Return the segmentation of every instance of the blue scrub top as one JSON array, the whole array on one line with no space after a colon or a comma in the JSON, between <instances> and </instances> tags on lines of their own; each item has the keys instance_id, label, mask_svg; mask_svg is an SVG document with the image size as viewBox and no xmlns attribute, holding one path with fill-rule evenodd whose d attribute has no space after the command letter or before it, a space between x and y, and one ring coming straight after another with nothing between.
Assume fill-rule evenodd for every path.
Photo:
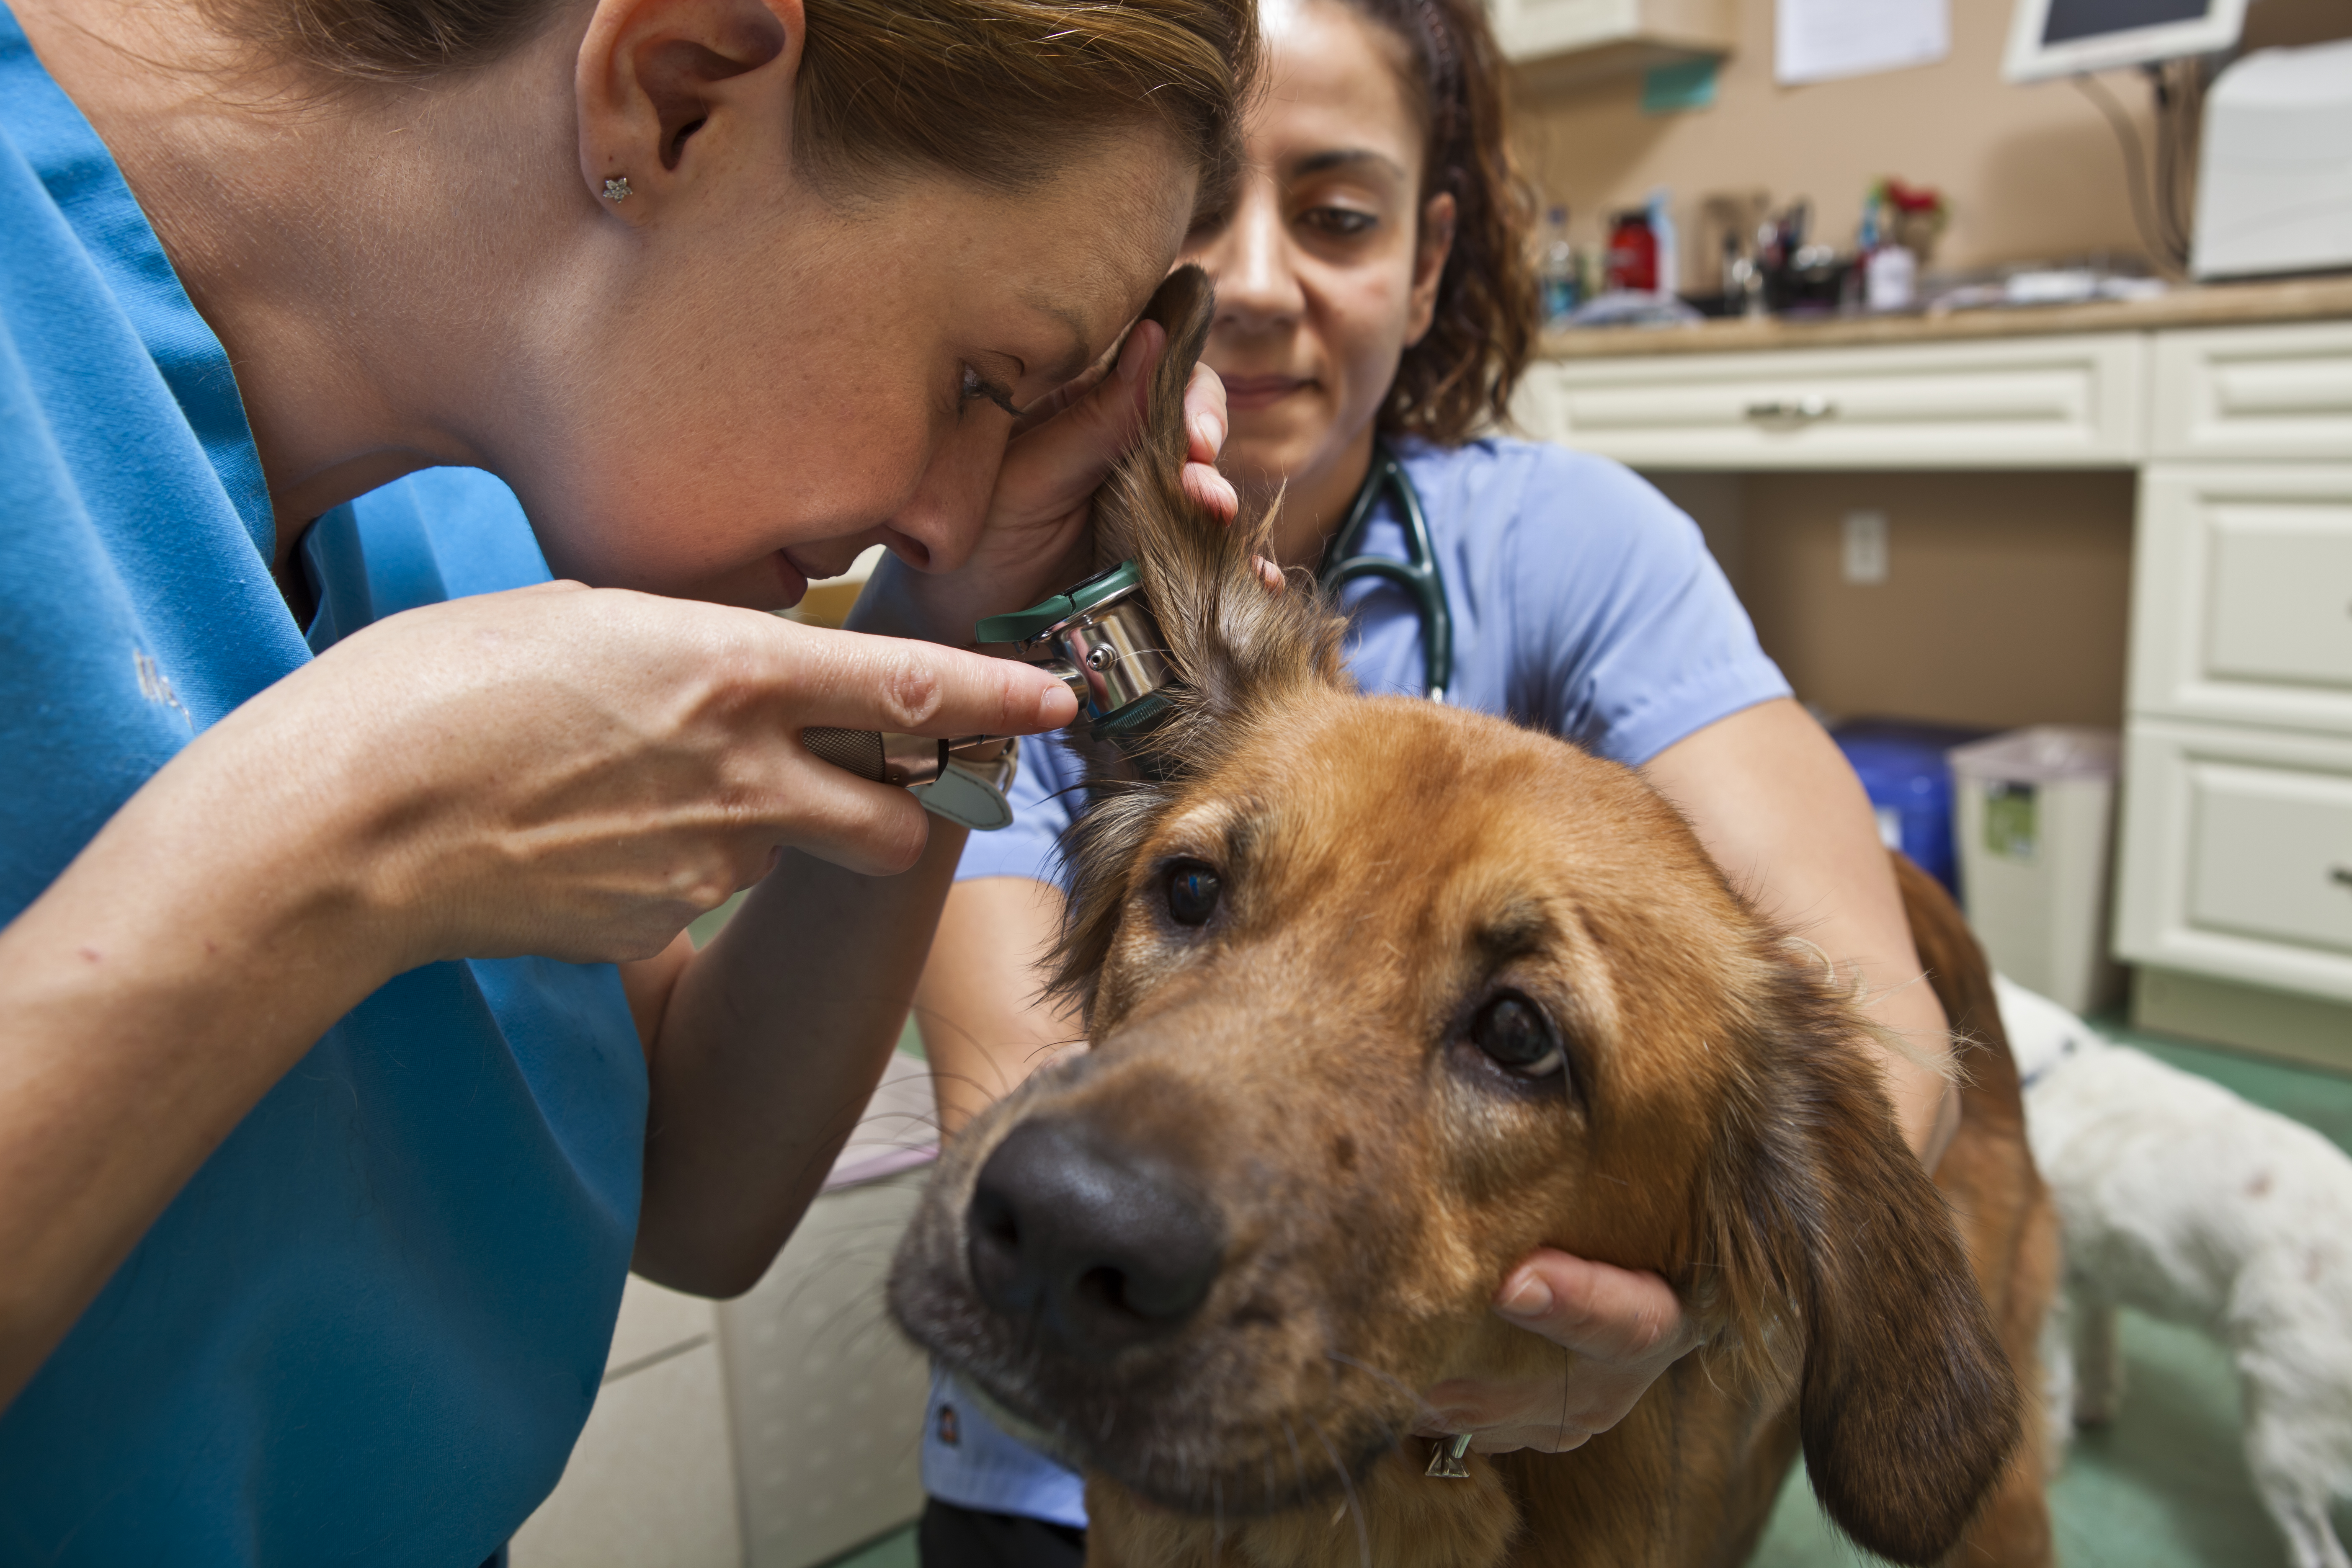
<instances>
[{"instance_id":1,"label":"blue scrub top","mask_svg":"<svg viewBox=\"0 0 2352 1568\"><path fill-rule=\"evenodd\" d=\"M1447 701L1543 729L1626 765L1639 765L1699 729L1752 705L1790 693L1693 522L1643 479L1614 462L1552 446L1485 438L1451 448L1408 441L1396 449L1423 500L1455 630L1455 671ZM1004 1433L950 1378L935 1374L920 1457L929 1493L963 1507L1085 1525L1081 1478ZM1014 825L969 840L957 879L1016 875L1063 885L1058 844L1084 799L1082 765L1061 742L1025 740L1012 799ZM1347 664L1366 693L1423 695L1424 678L1420 624L1411 598L1397 585L1368 578L1350 585L1340 601L1351 616ZM1365 552L1407 560L1402 522L1385 498L1364 534Z\"/></svg>"},{"instance_id":2,"label":"blue scrub top","mask_svg":"<svg viewBox=\"0 0 2352 1568\"><path fill-rule=\"evenodd\" d=\"M645 1065L614 970L528 959L433 964L399 976L340 1021L250 1112L177 1196L0 1421L0 1563L108 1565L373 1564L475 1568L552 1488L597 1391L635 1230L646 1109ZM36 60L12 15L0 8L0 919L14 920L155 771L206 727L312 657L267 570L275 535L259 466L227 358L189 300L102 143ZM305 542L323 597L315 646L411 605L543 580L547 573L514 498L487 474L436 469L329 512Z\"/></svg>"}]
</instances>

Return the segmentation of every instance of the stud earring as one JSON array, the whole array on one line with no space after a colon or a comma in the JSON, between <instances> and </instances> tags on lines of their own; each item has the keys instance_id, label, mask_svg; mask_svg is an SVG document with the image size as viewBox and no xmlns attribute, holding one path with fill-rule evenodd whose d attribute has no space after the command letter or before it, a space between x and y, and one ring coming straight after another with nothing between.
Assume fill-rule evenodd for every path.
<instances>
[{"instance_id":1,"label":"stud earring","mask_svg":"<svg viewBox=\"0 0 2352 1568\"><path fill-rule=\"evenodd\" d=\"M603 199L617 203L625 199L633 194L629 179L625 175L614 178L608 178L604 182Z\"/></svg>"}]
</instances>

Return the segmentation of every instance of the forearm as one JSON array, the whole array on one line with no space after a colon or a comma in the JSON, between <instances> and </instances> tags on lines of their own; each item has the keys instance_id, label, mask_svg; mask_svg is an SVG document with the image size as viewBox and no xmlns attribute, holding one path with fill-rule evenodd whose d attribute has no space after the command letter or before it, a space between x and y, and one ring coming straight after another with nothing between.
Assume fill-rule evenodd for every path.
<instances>
[{"instance_id":1,"label":"forearm","mask_svg":"<svg viewBox=\"0 0 2352 1568\"><path fill-rule=\"evenodd\" d=\"M956 826L933 817L929 843L916 867L896 877L868 878L788 851L724 929L677 977L648 1053L652 1082L642 1213L635 1268L651 1279L704 1295L733 1296L755 1284L812 1202L874 1090L908 1014L910 997L966 835Z\"/></svg>"},{"instance_id":2,"label":"forearm","mask_svg":"<svg viewBox=\"0 0 2352 1568\"><path fill-rule=\"evenodd\" d=\"M1892 871L1860 783L1822 729L1795 702L1782 699L1738 712L1681 741L1643 766L1643 773L1684 812L1719 866L1768 914L1820 952L1841 986L1856 993L1866 1016L1898 1037L1899 1049L1865 1036L1859 1046L1882 1065L1896 1120L1907 1142L1932 1171L1957 1124L1958 1102L1943 1068L1948 1048L1948 1023L1923 973Z\"/></svg>"},{"instance_id":3,"label":"forearm","mask_svg":"<svg viewBox=\"0 0 2352 1568\"><path fill-rule=\"evenodd\" d=\"M1895 1037L1895 1042L1865 1037L1863 1047L1878 1059L1902 1134L1926 1168L1933 1172L1958 1125L1959 1100L1948 1072L1948 1024L1903 925L1899 946L1890 939L1890 926L1857 921L1842 913L1820 919L1805 929L1805 940L1834 958L1840 984L1853 989L1864 1016ZM1889 876L1888 888L1899 921L1900 904ZM1791 908L1806 907L1791 899Z\"/></svg>"},{"instance_id":4,"label":"forearm","mask_svg":"<svg viewBox=\"0 0 2352 1568\"><path fill-rule=\"evenodd\" d=\"M1044 963L1059 931L1064 900L1058 889L1024 877L987 877L958 883L950 894L916 995L943 1135L952 1137L963 1125L1064 1050L1081 1043L1084 1036L1075 1009L1043 996Z\"/></svg>"},{"instance_id":5,"label":"forearm","mask_svg":"<svg viewBox=\"0 0 2352 1568\"><path fill-rule=\"evenodd\" d=\"M196 1169L319 1037L399 965L383 934L346 892L319 876L336 858L322 845L296 838L297 814L269 810L248 777L217 792L177 790L173 773L137 795L50 888L0 934L0 1257L8 1260L0 1294L0 1405L12 1399Z\"/></svg>"}]
</instances>

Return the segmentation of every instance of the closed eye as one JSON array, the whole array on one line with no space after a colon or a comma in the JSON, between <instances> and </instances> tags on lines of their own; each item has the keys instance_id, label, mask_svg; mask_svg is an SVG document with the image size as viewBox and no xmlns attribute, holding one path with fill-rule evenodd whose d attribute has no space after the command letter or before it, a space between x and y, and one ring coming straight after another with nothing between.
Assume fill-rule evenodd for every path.
<instances>
[{"instance_id":1,"label":"closed eye","mask_svg":"<svg viewBox=\"0 0 2352 1568\"><path fill-rule=\"evenodd\" d=\"M988 380L974 367L967 363L962 366L960 404L966 406L982 397L991 402L1018 420L1021 412L1013 403L1010 391Z\"/></svg>"}]
</instances>

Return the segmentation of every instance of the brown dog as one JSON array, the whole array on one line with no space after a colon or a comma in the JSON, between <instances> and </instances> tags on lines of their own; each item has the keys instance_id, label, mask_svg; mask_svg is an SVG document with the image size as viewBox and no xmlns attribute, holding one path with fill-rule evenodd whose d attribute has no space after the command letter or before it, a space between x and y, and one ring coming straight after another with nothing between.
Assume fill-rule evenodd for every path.
<instances>
[{"instance_id":1,"label":"brown dog","mask_svg":"<svg viewBox=\"0 0 2352 1568\"><path fill-rule=\"evenodd\" d=\"M1092 1052L1024 1086L953 1143L899 1256L890 1292L901 1325L972 1386L1088 1473L1089 1563L1112 1567L1733 1563L1748 1555L1800 1440L1822 1504L1859 1543L1902 1563L2048 1561L2040 1466L2024 1436L2032 1342L2054 1274L2054 1227L2022 1140L2018 1094L1981 958L1939 889L1906 866L1904 890L1939 995L1968 1047L1963 1130L1932 1185L1902 1142L1856 1037L1863 1026L1813 956L1760 919L1727 883L1678 816L1633 774L1549 737L1425 701L1356 697L1338 668L1338 623L1305 587L1271 596L1255 580L1248 542L1189 512L1177 486L1177 399L1209 320L1206 279L1188 270L1154 302L1175 331L1155 390L1156 439L1107 489L1099 513L1108 552L1139 557L1184 692L1130 773L1108 765L1072 848L1076 876L1057 983L1085 1003ZM1613 1429L1570 1453L1469 1457L1466 1480L1428 1477L1414 1391L1446 1380L1556 1370L1565 1353L1490 1312L1496 1280L1537 1244L1664 1275L1708 1336Z\"/></svg>"}]
</instances>

